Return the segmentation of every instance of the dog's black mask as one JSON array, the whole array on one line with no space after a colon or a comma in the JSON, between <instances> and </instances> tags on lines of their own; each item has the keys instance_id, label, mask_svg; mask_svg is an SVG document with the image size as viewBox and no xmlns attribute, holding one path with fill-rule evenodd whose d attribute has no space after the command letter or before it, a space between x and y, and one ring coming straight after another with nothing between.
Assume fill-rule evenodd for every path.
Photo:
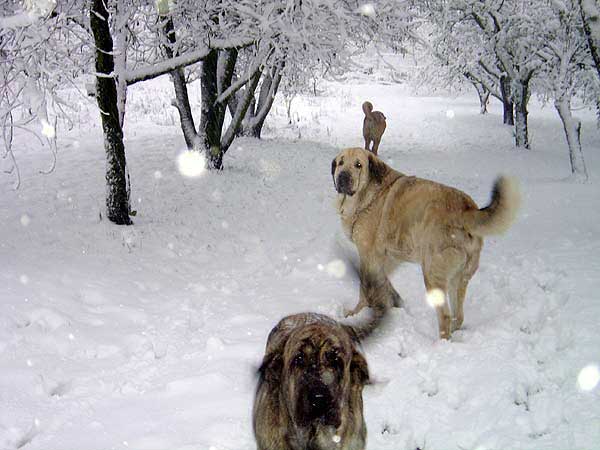
<instances>
[{"instance_id":1,"label":"dog's black mask","mask_svg":"<svg viewBox=\"0 0 600 450\"><path fill-rule=\"evenodd\" d=\"M334 400L334 396L329 387L316 377L307 376L302 381L298 391L298 398L296 404L296 417L300 425L305 426L318 423L335 427L339 427L341 422L339 409Z\"/></svg>"},{"instance_id":2,"label":"dog's black mask","mask_svg":"<svg viewBox=\"0 0 600 450\"><path fill-rule=\"evenodd\" d=\"M345 194L350 196L354 195L354 191L352 189L352 177L349 172L344 170L339 173L337 178L336 187L338 193Z\"/></svg>"}]
</instances>

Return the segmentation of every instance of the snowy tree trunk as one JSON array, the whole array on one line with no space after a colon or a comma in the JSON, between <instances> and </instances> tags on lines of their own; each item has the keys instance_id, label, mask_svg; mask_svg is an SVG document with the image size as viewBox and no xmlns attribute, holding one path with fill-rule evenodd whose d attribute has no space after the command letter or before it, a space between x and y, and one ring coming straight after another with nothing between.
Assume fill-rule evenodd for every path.
<instances>
[{"instance_id":1,"label":"snowy tree trunk","mask_svg":"<svg viewBox=\"0 0 600 450\"><path fill-rule=\"evenodd\" d=\"M513 126L514 124L514 112L513 114L514 107L511 95L511 80L506 76L501 76L500 81L500 87L502 99L503 107L503 124Z\"/></svg>"},{"instance_id":2,"label":"snowy tree trunk","mask_svg":"<svg viewBox=\"0 0 600 450\"><path fill-rule=\"evenodd\" d=\"M512 93L515 105L515 146L529 149L528 130L528 115L527 106L529 98L529 79L524 80L513 80Z\"/></svg>"},{"instance_id":3,"label":"snowy tree trunk","mask_svg":"<svg viewBox=\"0 0 600 450\"><path fill-rule=\"evenodd\" d=\"M584 32L587 39L588 45L594 61L598 76L600 79L600 4L595 0L579 0L580 9L584 27Z\"/></svg>"},{"instance_id":4,"label":"snowy tree trunk","mask_svg":"<svg viewBox=\"0 0 600 450\"><path fill-rule=\"evenodd\" d=\"M479 98L480 104L480 114L487 114L487 106L489 101L490 91L484 86L480 83L476 82L472 82L477 92Z\"/></svg>"},{"instance_id":5,"label":"snowy tree trunk","mask_svg":"<svg viewBox=\"0 0 600 450\"><path fill-rule=\"evenodd\" d=\"M257 106L255 116L248 122L246 134L260 139L265 120L272 107L273 103L281 81L284 63L282 62L272 69L271 73L266 76L261 87Z\"/></svg>"},{"instance_id":6,"label":"snowy tree trunk","mask_svg":"<svg viewBox=\"0 0 600 450\"><path fill-rule=\"evenodd\" d=\"M203 146L206 153L209 169L223 170L223 157L226 150L221 147L221 137L226 108L226 104L217 101L218 95L231 85L234 69L237 59L237 50L231 49L220 51L212 49L203 61L201 73L201 87L202 103L200 131L203 141Z\"/></svg>"},{"instance_id":7,"label":"snowy tree trunk","mask_svg":"<svg viewBox=\"0 0 600 450\"><path fill-rule=\"evenodd\" d=\"M245 136L252 136L251 124L255 119L257 112L257 105L255 96L253 94L248 108L240 130L240 135Z\"/></svg>"},{"instance_id":8,"label":"snowy tree trunk","mask_svg":"<svg viewBox=\"0 0 600 450\"><path fill-rule=\"evenodd\" d=\"M114 223L128 225L132 223L129 214L129 200L127 192L126 165L125 151L123 141L123 134L119 116L118 99L115 78L111 75L114 73L113 44L109 26L109 15L103 0L91 0L90 23L94 38L96 48L95 57L95 68L98 75L96 79L96 98L101 115L104 138L104 144L107 160L106 172L107 192L106 200L107 216Z\"/></svg>"},{"instance_id":9,"label":"snowy tree trunk","mask_svg":"<svg viewBox=\"0 0 600 450\"><path fill-rule=\"evenodd\" d=\"M255 103L255 109L253 112L251 120L248 120L246 129L244 133L245 135L260 139L263 125L265 119L258 116L262 107L266 103L270 89L273 83L273 79L270 73L267 73L263 78L258 98L258 102Z\"/></svg>"},{"instance_id":10,"label":"snowy tree trunk","mask_svg":"<svg viewBox=\"0 0 600 450\"><path fill-rule=\"evenodd\" d=\"M183 133L187 148L192 149L199 146L199 141L191 109L185 76L184 68L180 67L171 72L171 78L173 83L175 94L175 100L171 103L177 108L179 115L181 128ZM163 20L163 32L168 43L164 45L164 50L168 58L172 58L176 56L173 50L176 43L176 36L173 24L172 18L165 15L161 15L161 20Z\"/></svg>"},{"instance_id":11,"label":"snowy tree trunk","mask_svg":"<svg viewBox=\"0 0 600 450\"><path fill-rule=\"evenodd\" d=\"M221 149L223 154L228 150L234 139L239 133L245 116L246 116L249 107L254 98L253 94L259 82L261 73L259 69L255 74L247 85L232 117L232 121L223 137L221 144Z\"/></svg>"},{"instance_id":12,"label":"snowy tree trunk","mask_svg":"<svg viewBox=\"0 0 600 450\"><path fill-rule=\"evenodd\" d=\"M581 122L572 116L570 104L570 100L566 98L560 98L555 100L554 105L562 121L569 150L572 176L576 181L585 182L588 180L588 175L580 140L581 128Z\"/></svg>"},{"instance_id":13,"label":"snowy tree trunk","mask_svg":"<svg viewBox=\"0 0 600 450\"><path fill-rule=\"evenodd\" d=\"M129 41L126 25L130 15L125 11L121 11L120 4L117 3L115 12L116 20L114 33L115 39L115 47L114 56L115 72L117 92L117 103L119 111L119 121L122 129L124 126L124 120L126 108L127 90L127 53Z\"/></svg>"},{"instance_id":14,"label":"snowy tree trunk","mask_svg":"<svg viewBox=\"0 0 600 450\"><path fill-rule=\"evenodd\" d=\"M219 53L217 65L217 84L218 94L220 95L231 86L234 75L238 54L238 50L234 48L221 50ZM227 107L227 101L224 105L220 103L217 105L219 109L219 120L223 125ZM230 98L235 96L233 94Z\"/></svg>"},{"instance_id":15,"label":"snowy tree trunk","mask_svg":"<svg viewBox=\"0 0 600 450\"><path fill-rule=\"evenodd\" d=\"M218 50L212 49L203 61L201 72L201 109L200 134L204 150L206 154L209 169L222 169L222 163L223 155L221 151L220 145L222 126L218 119L220 115L218 110L215 106L218 95L217 78L218 54Z\"/></svg>"}]
</instances>

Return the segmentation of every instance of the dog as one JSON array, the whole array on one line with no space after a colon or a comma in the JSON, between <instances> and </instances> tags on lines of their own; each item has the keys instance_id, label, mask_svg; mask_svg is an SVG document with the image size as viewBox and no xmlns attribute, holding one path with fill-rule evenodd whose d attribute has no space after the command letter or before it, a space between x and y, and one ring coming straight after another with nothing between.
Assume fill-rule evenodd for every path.
<instances>
[{"instance_id":1,"label":"dog","mask_svg":"<svg viewBox=\"0 0 600 450\"><path fill-rule=\"evenodd\" d=\"M393 306L402 307L402 299L389 282L388 275L401 262L411 262L420 264L424 278L428 302L436 309L440 338L448 339L453 331L461 327L464 319L463 306L468 283L478 268L484 236L501 233L507 230L515 219L520 203L519 189L516 181L507 177L498 177L494 185L490 204L481 210L465 192L435 182L403 174L391 168L372 153L359 148L343 149L332 162L331 171L337 195L337 208L344 232L357 248L360 260L361 285L366 274L388 292L384 297L392 300ZM358 304L348 315L354 314L373 301L364 295L362 288Z\"/></svg>"},{"instance_id":2,"label":"dog","mask_svg":"<svg viewBox=\"0 0 600 450\"><path fill-rule=\"evenodd\" d=\"M368 150L372 152L376 155L378 154L378 150L382 136L386 128L386 118L382 112L378 111L373 111L373 106L369 101L365 101L362 105L362 109L365 115L363 123L363 135L365 143L365 150Z\"/></svg>"},{"instance_id":3,"label":"dog","mask_svg":"<svg viewBox=\"0 0 600 450\"><path fill-rule=\"evenodd\" d=\"M364 450L367 432L363 414L362 390L370 381L367 361L357 348L359 342L367 337L382 321L387 309L374 307L369 316L356 325L343 324L325 315L314 313L302 313L285 317L273 328L268 337L265 354L259 372L259 379L253 407L253 427L258 450ZM380 287L374 286L370 292L377 291ZM373 303L380 304L386 303L380 300Z\"/></svg>"}]
</instances>

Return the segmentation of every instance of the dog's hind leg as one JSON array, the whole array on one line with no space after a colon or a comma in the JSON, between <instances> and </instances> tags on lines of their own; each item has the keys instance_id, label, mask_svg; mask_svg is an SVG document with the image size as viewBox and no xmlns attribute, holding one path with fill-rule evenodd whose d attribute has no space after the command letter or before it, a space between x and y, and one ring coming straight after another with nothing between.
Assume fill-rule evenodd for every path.
<instances>
[{"instance_id":1,"label":"dog's hind leg","mask_svg":"<svg viewBox=\"0 0 600 450\"><path fill-rule=\"evenodd\" d=\"M458 299L458 283L454 279L464 266L466 260L466 256L464 252L455 248L450 247L435 255L422 267L427 294L427 300L430 305L435 308L438 318L439 334L441 339L449 339L451 333L456 327L453 323L455 320L459 302ZM460 309L462 315L462 306Z\"/></svg>"},{"instance_id":2,"label":"dog's hind leg","mask_svg":"<svg viewBox=\"0 0 600 450\"><path fill-rule=\"evenodd\" d=\"M378 153L378 149L380 142L381 138L375 138L373 141L373 146L372 151L377 157Z\"/></svg>"},{"instance_id":3,"label":"dog's hind leg","mask_svg":"<svg viewBox=\"0 0 600 450\"><path fill-rule=\"evenodd\" d=\"M464 320L464 302L468 284L478 268L479 264L479 251L472 253L466 258L466 262L454 277L455 287L455 294L453 306L453 313L452 331L454 331L461 328Z\"/></svg>"},{"instance_id":4,"label":"dog's hind leg","mask_svg":"<svg viewBox=\"0 0 600 450\"><path fill-rule=\"evenodd\" d=\"M444 277L437 277L434 273L430 272L424 274L426 290L427 302L436 310L438 322L439 336L442 339L449 339L450 335L451 321L452 318L450 310L448 294L448 280Z\"/></svg>"}]
</instances>

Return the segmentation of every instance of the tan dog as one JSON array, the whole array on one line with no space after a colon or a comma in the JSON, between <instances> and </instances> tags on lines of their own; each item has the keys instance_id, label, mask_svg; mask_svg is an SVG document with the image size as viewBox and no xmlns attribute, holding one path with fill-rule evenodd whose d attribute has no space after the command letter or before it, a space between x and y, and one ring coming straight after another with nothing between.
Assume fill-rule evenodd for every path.
<instances>
[{"instance_id":1,"label":"tan dog","mask_svg":"<svg viewBox=\"0 0 600 450\"><path fill-rule=\"evenodd\" d=\"M260 376L253 409L253 424L258 450L361 450L365 449L366 427L363 416L362 389L370 381L367 362L357 349L358 342L369 334L382 320L385 309L377 308L364 325L352 326L342 324L324 315L312 313L297 314L283 318L269 334L264 358L259 372Z\"/></svg>"},{"instance_id":2,"label":"tan dog","mask_svg":"<svg viewBox=\"0 0 600 450\"><path fill-rule=\"evenodd\" d=\"M378 153L378 148L383 134L386 128L386 119L383 113L379 111L373 111L373 105L367 101L363 103L362 108L365 115L363 123L363 135L365 142L365 150L372 151L376 156Z\"/></svg>"},{"instance_id":3,"label":"tan dog","mask_svg":"<svg viewBox=\"0 0 600 450\"><path fill-rule=\"evenodd\" d=\"M440 338L449 338L452 331L461 327L464 318L463 305L468 282L477 270L484 236L504 232L515 218L519 205L519 196L517 183L506 177L499 177L494 184L491 203L481 210L468 195L456 189L431 181L403 174L391 168L378 158L363 149L343 149L332 162L332 176L338 195L337 207L344 231L357 247L360 259L361 287L366 274L385 287L395 306L401 306L402 300L390 283L387 274L398 264L405 261L417 263L421 266L429 301L437 312ZM354 314L370 303L364 295L365 289L361 289L359 304L348 314Z\"/></svg>"}]
</instances>

